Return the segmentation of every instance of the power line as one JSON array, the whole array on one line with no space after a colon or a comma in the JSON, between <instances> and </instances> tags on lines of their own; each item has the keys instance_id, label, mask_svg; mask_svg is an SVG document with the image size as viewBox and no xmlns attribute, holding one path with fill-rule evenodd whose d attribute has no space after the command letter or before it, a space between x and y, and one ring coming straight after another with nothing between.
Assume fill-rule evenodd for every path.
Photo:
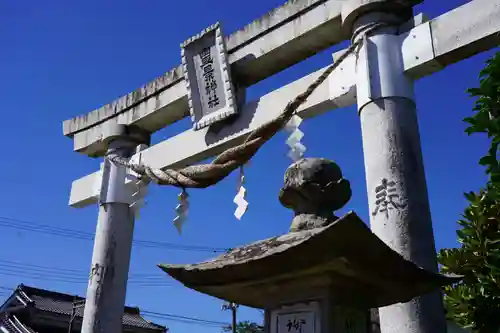
<instances>
[{"instance_id":1,"label":"power line","mask_svg":"<svg viewBox=\"0 0 500 333\"><path fill-rule=\"evenodd\" d=\"M140 310L141 313L150 315L159 316L170 317L178 319L189 320L219 325L225 325L228 323L223 322L207 320L191 317L177 315L167 314L156 312L145 310Z\"/></svg>"},{"instance_id":2,"label":"power line","mask_svg":"<svg viewBox=\"0 0 500 333\"><path fill-rule=\"evenodd\" d=\"M48 281L69 283L84 284L88 284L88 279L84 278L78 278L69 276L59 275L55 275L49 276L42 274L38 274L29 272L25 272L20 269L7 269L3 268L5 269L0 269L0 275L7 276L12 276L20 278L24 278L40 280ZM168 282L152 281L130 281L129 284L136 287L155 287L170 286L174 286L174 284Z\"/></svg>"},{"instance_id":3,"label":"power line","mask_svg":"<svg viewBox=\"0 0 500 333\"><path fill-rule=\"evenodd\" d=\"M203 326L208 327L214 327L221 328L230 326L230 324L213 324L200 322L196 321L192 321L180 319L173 318L171 317L159 316L147 314L144 315L147 317L149 317L153 319L160 319L168 321L174 321L179 323L195 325Z\"/></svg>"},{"instance_id":4,"label":"power line","mask_svg":"<svg viewBox=\"0 0 500 333\"><path fill-rule=\"evenodd\" d=\"M15 266L23 268L28 267L32 270L36 270L44 272L46 271L67 272L67 274L85 275L88 274L88 271L79 269L73 269L65 268L50 266L20 262L18 261L4 260L0 259L0 266ZM129 276L129 278L164 278L164 276L154 274L146 273L137 273Z\"/></svg>"},{"instance_id":5,"label":"power line","mask_svg":"<svg viewBox=\"0 0 500 333\"><path fill-rule=\"evenodd\" d=\"M26 231L42 233L58 236L67 237L84 240L94 240L94 234L77 230L65 228L56 227L44 224L34 223L8 217L0 216L0 226L18 229ZM162 242L143 240L134 240L133 244L135 245L152 248L161 248L177 250L207 252L225 252L230 249L224 248L210 247L187 245L177 244Z\"/></svg>"},{"instance_id":6,"label":"power line","mask_svg":"<svg viewBox=\"0 0 500 333\"><path fill-rule=\"evenodd\" d=\"M94 234L87 232L71 229L51 226L49 225L30 222L4 216L0 216L0 227L12 228L25 231L47 234L55 236L66 237L76 239L94 241ZM149 248L159 248L172 250L189 251L204 252L221 253L229 251L229 248L213 247L190 245L186 245L163 242L144 240L139 240L137 239L133 241L133 245Z\"/></svg>"},{"instance_id":7,"label":"power line","mask_svg":"<svg viewBox=\"0 0 500 333\"><path fill-rule=\"evenodd\" d=\"M0 275L20 277L57 282L77 283L88 284L88 274L81 270L53 267L34 264L28 264L5 260L0 260ZM29 222L8 217L0 216L0 227L12 228L25 231L41 233L50 235L90 241L94 240L94 234L82 231ZM133 244L137 246L175 250L206 252L226 252L231 249L226 248L208 247L176 244L144 240L134 240ZM188 324L192 324L213 327L228 327L228 323L200 319L198 318L141 310L141 314L151 317ZM147 274L135 274L130 276L130 283L138 287L148 287L171 286L172 284L160 279L160 276L154 276ZM5 290L13 291L15 288L0 286L0 289ZM8 294L5 292L0 292L0 297L3 294Z\"/></svg>"},{"instance_id":8,"label":"power line","mask_svg":"<svg viewBox=\"0 0 500 333\"><path fill-rule=\"evenodd\" d=\"M88 272L82 270L70 269L55 267L30 264L6 260L0 260L0 275L13 276L17 276L26 278L48 280L60 282L75 283L80 283L84 284L88 283ZM131 275L128 282L131 285L142 287L167 286L173 286L173 284L168 282L168 278L157 275L140 274L136 276Z\"/></svg>"},{"instance_id":9,"label":"power line","mask_svg":"<svg viewBox=\"0 0 500 333\"><path fill-rule=\"evenodd\" d=\"M223 322L202 319L191 317L177 315L154 312L145 310L141 310L140 313L150 317L158 318L167 320L171 320L191 324L195 324L207 326L218 327L226 327L230 325L230 324Z\"/></svg>"}]
</instances>

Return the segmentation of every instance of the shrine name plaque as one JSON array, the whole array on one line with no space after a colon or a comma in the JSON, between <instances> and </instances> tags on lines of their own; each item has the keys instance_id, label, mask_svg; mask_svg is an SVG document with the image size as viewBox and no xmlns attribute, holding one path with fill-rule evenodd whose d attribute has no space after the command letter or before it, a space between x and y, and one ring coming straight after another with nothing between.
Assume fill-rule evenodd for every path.
<instances>
[{"instance_id":1,"label":"shrine name plaque","mask_svg":"<svg viewBox=\"0 0 500 333\"><path fill-rule=\"evenodd\" d=\"M216 23L199 34L185 41L181 46L182 63L183 67L184 77L186 84L189 109L194 129L198 130L223 120L237 113L237 107L235 102L234 87L231 78L230 69L224 37L219 23Z\"/></svg>"}]
</instances>

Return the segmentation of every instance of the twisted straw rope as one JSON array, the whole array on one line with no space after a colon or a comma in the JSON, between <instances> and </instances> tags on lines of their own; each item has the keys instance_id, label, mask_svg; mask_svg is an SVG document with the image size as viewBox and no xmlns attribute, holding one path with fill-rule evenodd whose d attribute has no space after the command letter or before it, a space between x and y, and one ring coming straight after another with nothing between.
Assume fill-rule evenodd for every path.
<instances>
[{"instance_id":1,"label":"twisted straw rope","mask_svg":"<svg viewBox=\"0 0 500 333\"><path fill-rule=\"evenodd\" d=\"M206 188L216 184L223 179L228 176L231 172L245 164L256 154L260 147L282 129L295 113L299 106L303 104L319 85L323 83L327 78L348 56L356 51L356 49L362 45L364 38L357 38L343 54L339 57L338 61L329 66L303 93L299 95L285 107L284 112L275 119L259 127L251 132L243 143L239 145L228 149L216 157L210 164L192 165L179 170L169 169L163 170L139 164L131 163L128 159L112 154L106 157L113 162L129 168L138 174L146 178L142 181L147 181L151 180L160 185L168 185L178 187L183 189L190 188ZM364 32L365 36L386 24L374 23L363 28L359 33Z\"/></svg>"}]
</instances>

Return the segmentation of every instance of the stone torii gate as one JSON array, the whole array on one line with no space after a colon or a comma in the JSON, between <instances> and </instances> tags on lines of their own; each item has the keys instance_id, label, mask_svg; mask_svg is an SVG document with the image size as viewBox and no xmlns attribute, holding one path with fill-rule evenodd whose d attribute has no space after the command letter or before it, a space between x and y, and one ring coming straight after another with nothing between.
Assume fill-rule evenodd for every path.
<instances>
[{"instance_id":1,"label":"stone torii gate","mask_svg":"<svg viewBox=\"0 0 500 333\"><path fill-rule=\"evenodd\" d=\"M497 46L500 41L500 0L475 0L429 21L421 15L412 17L412 8L420 0L300 0L288 2L226 38L226 42L233 83L240 91L320 51L349 38L363 38L355 32L370 24L383 22L390 25L369 35L357 54L348 56L299 108L297 114L303 118L309 118L325 112L357 103L362 129L371 226L374 233L393 249L418 265L432 271L437 269L431 219L421 151L413 86L415 80L441 70L446 66ZM64 134L74 139L74 150L92 157L99 157L111 152L155 168L178 168L196 163L243 142L251 131L278 116L288 102L302 92L323 73L321 69L261 97L258 103L250 102L241 107L238 118L215 133L206 128L189 130L148 148L150 134L189 115L186 83L183 76L183 68L179 66L135 91L89 114L65 121L63 125ZM119 332L125 296L135 214L140 207L135 188L134 174L106 159L101 170L74 181L71 190L70 205L77 208L100 202L100 209L82 332ZM423 333L446 332L441 296L432 293L407 303L383 308L380 312L381 330L385 333ZM391 186L399 196L391 213L383 212L378 202L380 191ZM341 51L333 55L334 60L341 56Z\"/></svg>"}]
</instances>

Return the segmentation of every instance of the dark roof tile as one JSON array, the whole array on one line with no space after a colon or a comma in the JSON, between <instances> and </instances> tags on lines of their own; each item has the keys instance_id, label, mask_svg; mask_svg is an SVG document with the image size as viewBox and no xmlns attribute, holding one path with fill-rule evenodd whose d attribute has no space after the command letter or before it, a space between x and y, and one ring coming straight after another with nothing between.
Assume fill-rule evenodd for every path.
<instances>
[{"instance_id":1,"label":"dark roof tile","mask_svg":"<svg viewBox=\"0 0 500 333\"><path fill-rule=\"evenodd\" d=\"M1 317L0 322L0 328L6 329L5 330L9 333L36 333L35 331L31 329L31 328L20 321L15 315L11 314L5 314Z\"/></svg>"},{"instance_id":2,"label":"dark roof tile","mask_svg":"<svg viewBox=\"0 0 500 333\"><path fill-rule=\"evenodd\" d=\"M39 310L71 316L74 301L84 301L85 299L81 297L30 287L21 284L18 289L23 291L33 302L33 306ZM146 320L141 316L138 308L128 307L124 308L123 325L154 330L160 332L165 332L166 328L162 326L152 323ZM84 306L82 306L77 308L76 313L78 317L83 317Z\"/></svg>"}]
</instances>

